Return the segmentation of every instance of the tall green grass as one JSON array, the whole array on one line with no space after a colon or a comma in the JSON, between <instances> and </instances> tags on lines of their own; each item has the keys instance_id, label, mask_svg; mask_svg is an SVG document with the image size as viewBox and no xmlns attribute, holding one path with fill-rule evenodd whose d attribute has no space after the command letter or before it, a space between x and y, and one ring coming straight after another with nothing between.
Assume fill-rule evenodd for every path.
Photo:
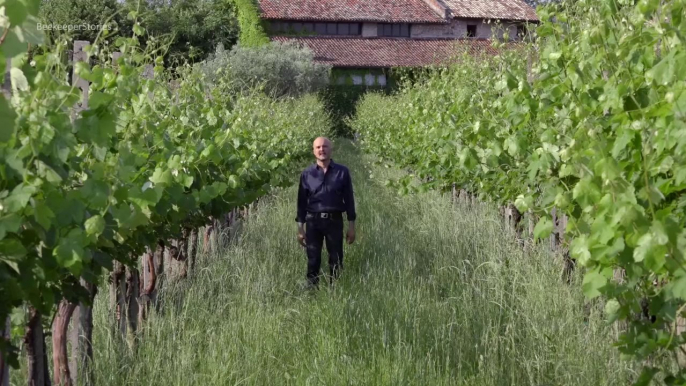
<instances>
[{"instance_id":1,"label":"tall green grass","mask_svg":"<svg viewBox=\"0 0 686 386\"><path fill-rule=\"evenodd\" d=\"M524 253L503 230L496 209L487 205L459 206L435 192L401 197L382 185L385 178L401 176L400 171L371 165L373 159L360 153L348 142L335 142L334 160L350 167L353 176L358 214L356 243L345 246L344 275L333 289L326 287L312 293L302 289L306 266L305 251L296 243L295 207L296 187L280 191L265 201L232 237L220 236L215 254L202 256L194 276L167 288L163 312L150 318L134 351L110 337L106 292L96 299L94 342L95 370L98 385L556 385L627 385L635 374L634 364L622 361L612 345L615 331L603 321L602 305L585 303L577 277L570 286L561 282L562 261L540 248ZM323 250L323 270L328 258Z\"/></svg>"}]
</instances>

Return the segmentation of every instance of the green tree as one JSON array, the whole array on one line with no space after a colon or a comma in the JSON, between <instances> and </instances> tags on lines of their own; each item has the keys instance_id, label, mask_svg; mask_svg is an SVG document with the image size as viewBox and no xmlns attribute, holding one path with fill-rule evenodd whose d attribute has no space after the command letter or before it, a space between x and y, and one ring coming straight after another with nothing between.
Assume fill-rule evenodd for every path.
<instances>
[{"instance_id":1,"label":"green tree","mask_svg":"<svg viewBox=\"0 0 686 386\"><path fill-rule=\"evenodd\" d=\"M163 37L169 46L167 57L171 63L179 63L187 60L194 62L205 59L220 44L226 47L234 46L238 38L238 25L234 4L229 0L153 0L140 4L136 1L129 0L123 4L127 10L137 10L139 15L139 22L145 26L148 32L148 36Z\"/></svg>"},{"instance_id":2,"label":"green tree","mask_svg":"<svg viewBox=\"0 0 686 386\"><path fill-rule=\"evenodd\" d=\"M108 26L113 28L120 29L126 25L126 14L121 12L121 8L117 0L43 0L40 8L40 12L39 16L42 23L54 26L62 26L105 25L108 19ZM94 41L100 31L98 29L82 28L75 28L64 30L49 29L45 31L47 36L54 39L57 35L64 34L75 40L83 40Z\"/></svg>"},{"instance_id":3,"label":"green tree","mask_svg":"<svg viewBox=\"0 0 686 386\"><path fill-rule=\"evenodd\" d=\"M151 37L162 40L167 48L166 63L174 65L186 61L194 62L202 60L220 44L230 48L238 40L238 26L234 3L228 0L151 0L143 2L136 0L128 0L121 2L114 0L42 0L40 19L44 24L59 25L103 25L107 23L111 29L109 35L100 37L111 42L114 38L122 36L131 36L134 22L143 25L147 32L141 43L148 44ZM66 34L70 39L94 41L98 35L98 29L80 29L47 31L48 36L54 39L58 34Z\"/></svg>"}]
</instances>

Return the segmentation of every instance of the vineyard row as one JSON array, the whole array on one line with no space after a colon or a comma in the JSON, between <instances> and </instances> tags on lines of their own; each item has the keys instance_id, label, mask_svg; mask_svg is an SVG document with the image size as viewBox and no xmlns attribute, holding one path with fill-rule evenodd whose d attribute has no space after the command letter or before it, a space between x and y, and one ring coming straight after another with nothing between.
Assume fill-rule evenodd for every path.
<instances>
[{"instance_id":1,"label":"vineyard row","mask_svg":"<svg viewBox=\"0 0 686 386\"><path fill-rule=\"evenodd\" d=\"M602 298L609 322L619 321L625 326L617 344L622 353L645 363L639 384L660 378L668 384L681 384L686 381L686 360L684 356L686 304L686 19L685 1L642 0L635 2L581 0L573 3L552 4L537 10L541 22L532 41L517 46L499 45L499 56L463 57L458 66L436 71L391 97L368 93L357 106L357 116L349 122L368 151L403 167L410 167L424 182L418 189L460 190L505 207L515 224L524 212L537 218L531 233L539 240L554 234L573 262L584 269L583 292L590 298ZM410 176L395 182L401 193L414 189Z\"/></svg>"}]
</instances>

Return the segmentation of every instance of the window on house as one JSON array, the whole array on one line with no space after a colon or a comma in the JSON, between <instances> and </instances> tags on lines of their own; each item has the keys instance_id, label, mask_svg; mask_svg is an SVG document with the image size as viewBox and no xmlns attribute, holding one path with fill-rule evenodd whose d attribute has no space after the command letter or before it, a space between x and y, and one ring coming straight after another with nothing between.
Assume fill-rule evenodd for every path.
<instances>
[{"instance_id":1,"label":"window on house","mask_svg":"<svg viewBox=\"0 0 686 386\"><path fill-rule=\"evenodd\" d=\"M475 25L467 25L467 37L476 37L477 26Z\"/></svg>"},{"instance_id":2,"label":"window on house","mask_svg":"<svg viewBox=\"0 0 686 386\"><path fill-rule=\"evenodd\" d=\"M378 26L377 35L381 37L410 37L410 29L408 24L391 24L379 23Z\"/></svg>"},{"instance_id":3,"label":"window on house","mask_svg":"<svg viewBox=\"0 0 686 386\"><path fill-rule=\"evenodd\" d=\"M345 36L356 35L361 35L361 27L360 23L326 23L326 30L324 34L329 35L341 35ZM317 30L318 34L320 32Z\"/></svg>"},{"instance_id":4,"label":"window on house","mask_svg":"<svg viewBox=\"0 0 686 386\"><path fill-rule=\"evenodd\" d=\"M394 24L392 30L393 37L394 36L400 36L400 25L398 24Z\"/></svg>"},{"instance_id":5,"label":"window on house","mask_svg":"<svg viewBox=\"0 0 686 386\"><path fill-rule=\"evenodd\" d=\"M517 39L522 39L525 37L526 33L526 27L523 25L517 25Z\"/></svg>"},{"instance_id":6,"label":"window on house","mask_svg":"<svg viewBox=\"0 0 686 386\"><path fill-rule=\"evenodd\" d=\"M400 32L401 36L410 37L410 29L409 24L401 24L400 28Z\"/></svg>"},{"instance_id":7,"label":"window on house","mask_svg":"<svg viewBox=\"0 0 686 386\"><path fill-rule=\"evenodd\" d=\"M313 23L292 21L290 22L281 22L275 21L271 23L271 29L273 32L296 33L315 33L321 35L361 35L361 23Z\"/></svg>"}]
</instances>

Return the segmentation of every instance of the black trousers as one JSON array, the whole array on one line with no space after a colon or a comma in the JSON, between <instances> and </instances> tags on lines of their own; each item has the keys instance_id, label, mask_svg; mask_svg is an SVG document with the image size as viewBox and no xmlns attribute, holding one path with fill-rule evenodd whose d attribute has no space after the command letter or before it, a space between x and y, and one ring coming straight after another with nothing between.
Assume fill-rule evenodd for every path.
<instances>
[{"instance_id":1,"label":"black trousers","mask_svg":"<svg viewBox=\"0 0 686 386\"><path fill-rule=\"evenodd\" d=\"M329 277L331 283L340 276L340 272L343 267L343 220L342 216L337 216L333 218L318 218L308 213L306 219L306 239L308 263L307 270L307 280L314 285L318 285L321 265L321 259L323 243L326 242L326 246L329 257Z\"/></svg>"}]
</instances>

